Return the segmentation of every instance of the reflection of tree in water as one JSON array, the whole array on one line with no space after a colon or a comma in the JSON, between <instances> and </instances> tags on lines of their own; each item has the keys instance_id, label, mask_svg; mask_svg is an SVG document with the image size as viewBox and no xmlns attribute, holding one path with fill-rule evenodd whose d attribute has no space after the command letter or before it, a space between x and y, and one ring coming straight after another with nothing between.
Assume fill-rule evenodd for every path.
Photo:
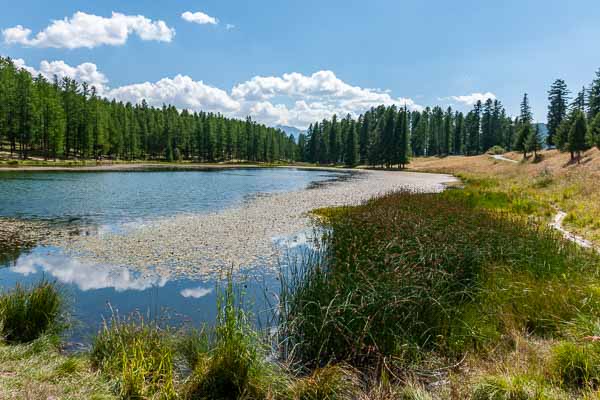
<instances>
[{"instance_id":1,"label":"reflection of tree in water","mask_svg":"<svg viewBox=\"0 0 600 400\"><path fill-rule=\"evenodd\" d=\"M31 249L31 247L26 248L14 246L7 246L3 243L4 239L0 240L0 267L11 267L15 265L17 260L21 254Z\"/></svg>"},{"instance_id":2,"label":"reflection of tree in water","mask_svg":"<svg viewBox=\"0 0 600 400\"><path fill-rule=\"evenodd\" d=\"M45 222L22 220L0 218L0 266L13 266L20 255L27 252L33 248L49 234L49 227Z\"/></svg>"}]
</instances>

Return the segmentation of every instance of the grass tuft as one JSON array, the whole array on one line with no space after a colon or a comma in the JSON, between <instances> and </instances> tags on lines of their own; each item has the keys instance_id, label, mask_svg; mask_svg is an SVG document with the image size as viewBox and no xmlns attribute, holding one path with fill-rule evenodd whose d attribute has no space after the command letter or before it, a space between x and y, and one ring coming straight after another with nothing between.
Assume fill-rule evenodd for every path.
<instances>
[{"instance_id":1,"label":"grass tuft","mask_svg":"<svg viewBox=\"0 0 600 400\"><path fill-rule=\"evenodd\" d=\"M552 356L550 366L553 376L561 385L574 388L596 387L600 382L600 348L598 344L591 343L579 345L571 342L564 342L555 346L552 350Z\"/></svg>"},{"instance_id":2,"label":"grass tuft","mask_svg":"<svg viewBox=\"0 0 600 400\"><path fill-rule=\"evenodd\" d=\"M42 281L28 289L19 284L9 291L0 295L0 333L5 341L12 343L24 343L32 341L45 334L58 333L66 327L63 317L63 309L64 303L61 295L55 283Z\"/></svg>"},{"instance_id":3,"label":"grass tuft","mask_svg":"<svg viewBox=\"0 0 600 400\"><path fill-rule=\"evenodd\" d=\"M192 342L190 348L198 350L190 359L196 360L196 366L193 374L188 383L185 395L186 399L194 400L243 399L264 399L279 398L288 388L288 379L275 362L267 360L268 350L264 343L252 328L245 313L240 304L236 304L236 297L231 276L226 287L219 295L217 324L214 331L214 337L207 352L205 348Z\"/></svg>"},{"instance_id":4,"label":"grass tuft","mask_svg":"<svg viewBox=\"0 0 600 400\"><path fill-rule=\"evenodd\" d=\"M315 370L308 376L299 379L292 385L292 398L296 400L348 400L357 399L361 393L360 382L357 372L347 365L330 365Z\"/></svg>"},{"instance_id":5,"label":"grass tuft","mask_svg":"<svg viewBox=\"0 0 600 400\"><path fill-rule=\"evenodd\" d=\"M93 366L100 369L103 373L116 383L120 397L124 399L155 398L168 399L177 398L174 386L174 373L173 352L171 344L171 336L157 325L153 323L147 323L140 317L124 320L115 315L110 322L106 323L94 340L90 356Z\"/></svg>"}]
</instances>

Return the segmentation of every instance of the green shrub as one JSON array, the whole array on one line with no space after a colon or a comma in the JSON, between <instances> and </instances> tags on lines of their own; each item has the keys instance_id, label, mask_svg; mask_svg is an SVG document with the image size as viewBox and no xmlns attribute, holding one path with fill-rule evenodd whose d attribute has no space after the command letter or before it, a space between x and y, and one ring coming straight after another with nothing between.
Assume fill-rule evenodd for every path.
<instances>
[{"instance_id":1,"label":"green shrub","mask_svg":"<svg viewBox=\"0 0 600 400\"><path fill-rule=\"evenodd\" d=\"M507 152L504 148L498 145L496 145L487 150L487 154L495 155L499 155L504 154Z\"/></svg>"},{"instance_id":2,"label":"green shrub","mask_svg":"<svg viewBox=\"0 0 600 400\"><path fill-rule=\"evenodd\" d=\"M597 344L590 343L582 344L577 344L570 342L564 342L555 346L552 350L551 363L550 361L551 372L555 379L562 385L574 388L579 388L589 386L597 386L600 382L600 349Z\"/></svg>"},{"instance_id":3,"label":"green shrub","mask_svg":"<svg viewBox=\"0 0 600 400\"><path fill-rule=\"evenodd\" d=\"M62 296L55 283L42 281L30 288L26 288L18 284L12 289L0 295L0 332L4 340L10 343L21 343L33 341L44 334L57 333L66 327L63 311L64 303Z\"/></svg>"}]
</instances>

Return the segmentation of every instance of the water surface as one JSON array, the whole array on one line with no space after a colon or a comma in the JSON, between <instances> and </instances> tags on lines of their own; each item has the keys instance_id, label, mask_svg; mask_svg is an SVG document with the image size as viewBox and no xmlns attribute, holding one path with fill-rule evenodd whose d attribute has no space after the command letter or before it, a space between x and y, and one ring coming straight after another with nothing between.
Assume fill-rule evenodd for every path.
<instances>
[{"instance_id":1,"label":"water surface","mask_svg":"<svg viewBox=\"0 0 600 400\"><path fill-rule=\"evenodd\" d=\"M0 217L38 219L69 226L92 228L81 232L124 231L133 226L173 215L213 212L236 206L260 194L301 190L319 183L339 178L344 174L332 172L289 169L237 169L214 171L75 172L0 172ZM216 282L214 278L168 280L155 276L142 275L124 266L112 265L110 260L93 264L85 263L58 247L38 246L0 259L0 287L9 288L18 283L31 284L44 278L57 281L68 296L71 310L79 323L70 333L71 339L86 342L102 321L116 309L122 316L138 311L151 318L169 318L176 324L187 322L197 325L203 322L212 322L215 317ZM278 286L277 276L271 271L256 266L241 277L251 307L257 315L274 301ZM296 252L307 246L301 241L293 246ZM288 245L288 241L277 238L276 245Z\"/></svg>"}]
</instances>

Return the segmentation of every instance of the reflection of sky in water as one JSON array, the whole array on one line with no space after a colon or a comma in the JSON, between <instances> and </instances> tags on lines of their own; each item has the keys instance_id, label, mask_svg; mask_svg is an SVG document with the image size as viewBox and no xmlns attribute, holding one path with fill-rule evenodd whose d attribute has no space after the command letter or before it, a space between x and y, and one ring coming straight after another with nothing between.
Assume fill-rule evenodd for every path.
<instances>
[{"instance_id":1,"label":"reflection of sky in water","mask_svg":"<svg viewBox=\"0 0 600 400\"><path fill-rule=\"evenodd\" d=\"M57 248L39 247L29 254L21 255L9 270L26 276L42 272L48 275L62 283L75 285L79 290L84 291L96 289L112 288L119 292L130 290L145 290L152 287L163 287L167 282L166 278L154 276L143 276L133 272L128 269L106 265L81 263L79 260L62 255Z\"/></svg>"},{"instance_id":2,"label":"reflection of sky in water","mask_svg":"<svg viewBox=\"0 0 600 400\"><path fill-rule=\"evenodd\" d=\"M19 173L3 175L0 181L0 216L56 219L71 226L84 227L78 233L88 235L123 234L174 214L218 211L264 193L287 191L305 187L312 182L328 180L340 174L282 169L213 172L176 172L84 174ZM30 285L43 279L56 280L66 293L71 312L79 324L71 334L72 340L89 340L89 335L99 328L104 318L110 318L109 304L123 316L137 311L156 319L168 314L172 324L191 322L195 325L205 322L212 323L216 317L217 282L211 278L169 280L151 273L141 274L124 267L107 264L90 264L65 254L59 247L38 246L9 262L0 261L0 287L9 288L18 283ZM245 271L246 276L236 278L244 281L244 291L252 312L256 315L263 312L269 304L274 304L279 290L277 271L258 269ZM273 245L290 250L290 255L313 249L314 232L302 232L292 237L272 237Z\"/></svg>"},{"instance_id":3,"label":"reflection of sky in water","mask_svg":"<svg viewBox=\"0 0 600 400\"><path fill-rule=\"evenodd\" d=\"M217 281L212 278L167 280L158 276L140 274L123 267L98 264L88 264L62 253L61 249L53 247L37 247L29 252L21 254L15 261L5 264L5 268L0 268L0 287L9 288L18 283L28 286L45 279L58 282L66 296L69 310L76 322L74 327L69 333L69 339L73 341L89 342L90 338L101 326L103 320L110 319L112 310L124 317L138 311L147 318L165 320L171 325L191 324L197 326L203 323L213 323L216 318ZM236 277L236 281L243 284L246 302L249 310L255 317L263 315L269 304L274 304L279 288L276 272L262 269L252 269Z\"/></svg>"}]
</instances>

